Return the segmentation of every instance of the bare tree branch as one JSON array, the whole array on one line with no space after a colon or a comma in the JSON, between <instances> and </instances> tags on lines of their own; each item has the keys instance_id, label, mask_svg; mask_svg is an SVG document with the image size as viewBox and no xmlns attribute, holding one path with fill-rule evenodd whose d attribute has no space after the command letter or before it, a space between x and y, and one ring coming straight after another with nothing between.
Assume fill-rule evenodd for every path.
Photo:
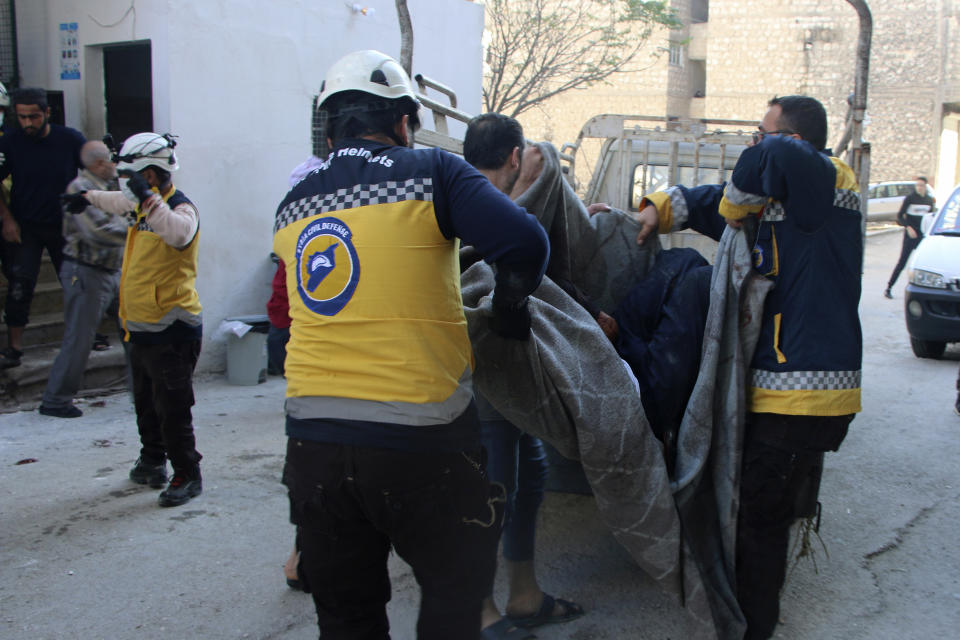
<instances>
[{"instance_id":1,"label":"bare tree branch","mask_svg":"<svg viewBox=\"0 0 960 640\"><path fill-rule=\"evenodd\" d=\"M573 3L556 0L508 0L486 0L487 21L490 40L487 51L487 69L483 93L485 109L515 116L554 96L569 90L588 87L608 80L612 75L634 70L634 63L656 26L675 28L680 24L666 0L583 0Z\"/></svg>"}]
</instances>

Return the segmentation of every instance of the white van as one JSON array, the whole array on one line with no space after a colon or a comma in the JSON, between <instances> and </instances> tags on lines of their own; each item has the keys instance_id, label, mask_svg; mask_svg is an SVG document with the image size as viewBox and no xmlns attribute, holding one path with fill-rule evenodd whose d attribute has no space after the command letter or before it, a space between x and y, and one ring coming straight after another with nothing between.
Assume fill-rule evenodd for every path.
<instances>
[{"instance_id":1,"label":"white van","mask_svg":"<svg viewBox=\"0 0 960 640\"><path fill-rule=\"evenodd\" d=\"M896 220L897 214L905 197L915 191L915 180L907 181L890 181L870 184L868 194L868 211L867 216L869 221ZM927 190L932 194L932 188Z\"/></svg>"}]
</instances>

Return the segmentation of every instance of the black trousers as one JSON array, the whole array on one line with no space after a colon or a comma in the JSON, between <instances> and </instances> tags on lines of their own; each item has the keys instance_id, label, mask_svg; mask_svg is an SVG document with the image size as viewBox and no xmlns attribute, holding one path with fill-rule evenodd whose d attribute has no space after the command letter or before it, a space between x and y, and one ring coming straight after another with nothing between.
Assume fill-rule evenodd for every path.
<instances>
[{"instance_id":1,"label":"black trousers","mask_svg":"<svg viewBox=\"0 0 960 640\"><path fill-rule=\"evenodd\" d=\"M808 515L811 503L815 503L822 471L824 452L836 450L844 439L853 416L823 417L752 413L747 415L743 455L737 537L736 566L738 602L747 622L746 640L763 640L772 636L779 617L779 595L785 579L790 527L796 518Z\"/></svg>"},{"instance_id":2,"label":"black trousers","mask_svg":"<svg viewBox=\"0 0 960 640\"><path fill-rule=\"evenodd\" d=\"M40 269L42 253L45 247L58 276L62 265L64 240L62 233L62 225L33 225L20 223L21 243L3 242L4 262L4 274L9 281L5 305L5 322L7 326L18 327L25 327L28 323L30 308Z\"/></svg>"},{"instance_id":3,"label":"black trousers","mask_svg":"<svg viewBox=\"0 0 960 640\"><path fill-rule=\"evenodd\" d=\"M286 355L286 346L290 337L290 332L289 327L283 328L279 328L271 324L268 330L267 339L268 367L268 373L272 375L283 375Z\"/></svg>"},{"instance_id":4,"label":"black trousers","mask_svg":"<svg viewBox=\"0 0 960 640\"><path fill-rule=\"evenodd\" d=\"M449 453L407 452L289 439L283 482L288 487L292 521L297 527L301 554L300 569L311 589L318 617L320 637L326 640L389 640L386 604L392 596L386 561L391 547L412 567L422 595L417 630L419 640L470 640L479 638L481 600L492 591L503 499L492 498L481 451Z\"/></svg>"},{"instance_id":5,"label":"black trousers","mask_svg":"<svg viewBox=\"0 0 960 640\"><path fill-rule=\"evenodd\" d=\"M911 238L905 230L904 232L901 253L898 261L888 282L888 288L892 288L906 264L910 256L919 244L923 237Z\"/></svg>"},{"instance_id":6,"label":"black trousers","mask_svg":"<svg viewBox=\"0 0 960 640\"><path fill-rule=\"evenodd\" d=\"M196 449L191 408L195 403L192 382L192 376L201 348L201 342L197 340L167 344L146 344L132 343L130 351L130 359L135 410L141 442L141 458L159 464L169 458L175 474L193 477L199 472L199 463L202 457Z\"/></svg>"}]
</instances>

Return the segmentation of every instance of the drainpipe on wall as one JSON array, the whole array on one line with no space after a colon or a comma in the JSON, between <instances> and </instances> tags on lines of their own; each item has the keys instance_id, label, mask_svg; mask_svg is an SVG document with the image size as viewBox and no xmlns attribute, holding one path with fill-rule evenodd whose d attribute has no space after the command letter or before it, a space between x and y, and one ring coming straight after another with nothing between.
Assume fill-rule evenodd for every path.
<instances>
[{"instance_id":1,"label":"drainpipe on wall","mask_svg":"<svg viewBox=\"0 0 960 640\"><path fill-rule=\"evenodd\" d=\"M9 91L14 88L19 88L20 84L17 38L16 23L15 0L8 0L11 39L12 67L10 78L11 82L7 87Z\"/></svg>"},{"instance_id":2,"label":"drainpipe on wall","mask_svg":"<svg viewBox=\"0 0 960 640\"><path fill-rule=\"evenodd\" d=\"M862 140L864 118L866 111L870 52L873 26L871 12L865 0L846 0L858 13L860 25L857 50L854 93L851 108L850 135L850 149L847 155L847 162L854 171L859 183L862 215L861 220L865 246L870 164L870 145Z\"/></svg>"}]
</instances>

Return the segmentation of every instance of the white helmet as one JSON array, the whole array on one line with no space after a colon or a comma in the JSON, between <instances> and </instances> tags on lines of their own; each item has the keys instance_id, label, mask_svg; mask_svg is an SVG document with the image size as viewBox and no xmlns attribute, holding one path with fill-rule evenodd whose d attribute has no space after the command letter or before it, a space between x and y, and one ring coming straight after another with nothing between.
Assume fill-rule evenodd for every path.
<instances>
[{"instance_id":1,"label":"white helmet","mask_svg":"<svg viewBox=\"0 0 960 640\"><path fill-rule=\"evenodd\" d=\"M151 132L145 132L132 135L124 143L118 155L117 171L131 170L140 171L149 166L155 166L167 172L172 172L179 169L179 165L173 150L177 143L171 134L159 134Z\"/></svg>"},{"instance_id":2,"label":"white helmet","mask_svg":"<svg viewBox=\"0 0 960 640\"><path fill-rule=\"evenodd\" d=\"M330 67L321 86L317 105L322 109L324 104L331 96L346 91L359 91L391 100L409 98L417 108L420 104L409 77L399 63L391 57L376 50L363 50L348 54L337 61Z\"/></svg>"},{"instance_id":3,"label":"white helmet","mask_svg":"<svg viewBox=\"0 0 960 640\"><path fill-rule=\"evenodd\" d=\"M10 99L9 94L4 84L0 81L0 108L7 107L10 105Z\"/></svg>"}]
</instances>

